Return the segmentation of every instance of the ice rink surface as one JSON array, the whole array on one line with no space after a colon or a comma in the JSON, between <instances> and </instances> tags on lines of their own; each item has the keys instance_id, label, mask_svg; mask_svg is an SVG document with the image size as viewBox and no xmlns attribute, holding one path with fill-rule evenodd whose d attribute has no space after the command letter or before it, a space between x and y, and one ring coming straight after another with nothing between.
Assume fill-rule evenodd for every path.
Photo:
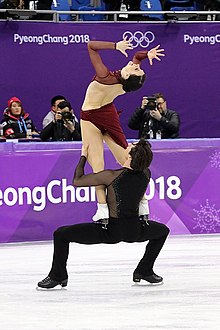
<instances>
[{"instance_id":1,"label":"ice rink surface","mask_svg":"<svg viewBox=\"0 0 220 330\"><path fill-rule=\"evenodd\" d=\"M133 271L144 252L146 243L134 243L130 244L122 243L115 245L96 245L88 246L76 244L71 244L68 264L69 280L67 289L55 289L51 291L36 291L36 284L47 275L51 265L53 247L51 242L42 242L14 244L0 244L0 330L115 330L196 329L216 330L220 329L220 235L191 235L189 236L170 236L156 262L154 271L164 277L164 284L159 286L141 285L133 285L132 278Z\"/></svg>"}]
</instances>

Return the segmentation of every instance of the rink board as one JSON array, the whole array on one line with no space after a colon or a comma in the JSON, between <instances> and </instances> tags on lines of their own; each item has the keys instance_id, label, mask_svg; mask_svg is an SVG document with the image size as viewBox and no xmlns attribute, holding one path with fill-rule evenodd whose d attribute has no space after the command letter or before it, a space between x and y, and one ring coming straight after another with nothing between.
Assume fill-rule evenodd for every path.
<instances>
[{"instance_id":1,"label":"rink board","mask_svg":"<svg viewBox=\"0 0 220 330\"><path fill-rule=\"evenodd\" d=\"M71 185L74 170L80 156L81 143L64 142L60 143L45 143L41 142L19 143L6 142L0 144L0 212L1 216L0 227L0 242L10 242L42 240L48 240L52 238L53 232L58 226L91 221L91 217L96 209L95 193L94 188L87 187L77 188ZM154 157L151 167L152 177L147 192L150 208L151 219L167 224L173 234L193 234L220 233L220 222L219 218L220 206L219 196L220 192L219 184L220 180L220 139L180 139L172 140L152 141ZM114 169L119 167L106 147L105 154L106 168ZM86 172L92 171L87 165Z\"/></svg>"}]
</instances>

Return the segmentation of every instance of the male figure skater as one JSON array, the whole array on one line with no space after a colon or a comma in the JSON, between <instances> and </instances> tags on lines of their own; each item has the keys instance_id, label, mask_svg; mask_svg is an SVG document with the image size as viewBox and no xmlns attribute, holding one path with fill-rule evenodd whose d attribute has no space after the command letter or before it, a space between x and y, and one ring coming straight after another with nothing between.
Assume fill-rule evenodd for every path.
<instances>
[{"instance_id":1,"label":"male figure skater","mask_svg":"<svg viewBox=\"0 0 220 330\"><path fill-rule=\"evenodd\" d=\"M118 114L113 102L115 98L128 92L135 91L142 87L145 80L145 72L140 68L141 63L144 59L148 59L150 64L153 65L153 59L160 61L160 57L163 56L164 49L159 49L160 45L148 51L142 51L136 52L132 60L120 70L112 72L105 65L102 61L99 50L108 50L119 51L127 57L126 51L133 49L132 44L125 39L116 43L112 42L92 41L88 42L88 50L91 62L96 72L95 76L87 89L81 112L81 127L83 144L88 145L88 161L95 173L104 170L103 142L105 141L118 163L122 166L125 162L127 143L126 138L121 127ZM109 210L106 201L106 193L102 186L98 186L96 190L98 205L97 213L93 217L94 222L102 219L109 219ZM143 198L140 204L139 215L145 215L149 213L147 199Z\"/></svg>"},{"instance_id":2,"label":"male figure skater","mask_svg":"<svg viewBox=\"0 0 220 330\"><path fill-rule=\"evenodd\" d=\"M67 286L68 276L66 267L69 251L69 243L72 242L84 244L93 244L104 243L113 244L121 242L141 242L149 240L143 257L138 264L133 274L133 281L138 282L144 280L150 283L162 283L163 278L155 274L153 269L154 263L169 233L169 229L163 224L154 221L150 221L139 220L138 208L149 182L151 174L149 168L153 156L149 142L141 139L138 143L130 144L126 150L126 160L122 168L115 170L106 170L96 173L85 175L84 169L87 159L87 148L82 150L82 155L76 168L73 181L74 185L79 187L84 186L94 186L103 185L107 190L107 202L110 214L109 223L106 227L100 223L84 223L60 227L54 233L54 250L52 266L50 271L47 277L38 283L39 288L49 289L60 285L63 287Z\"/></svg>"}]
</instances>

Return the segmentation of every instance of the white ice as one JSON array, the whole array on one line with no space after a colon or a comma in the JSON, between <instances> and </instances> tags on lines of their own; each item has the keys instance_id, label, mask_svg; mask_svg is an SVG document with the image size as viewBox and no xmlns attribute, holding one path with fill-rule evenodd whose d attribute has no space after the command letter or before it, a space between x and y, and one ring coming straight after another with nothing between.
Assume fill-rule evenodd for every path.
<instances>
[{"instance_id":1,"label":"white ice","mask_svg":"<svg viewBox=\"0 0 220 330\"><path fill-rule=\"evenodd\" d=\"M220 235L191 235L189 236L170 236L156 262L154 271L164 277L164 284L159 286L141 285L133 285L132 278L132 272L144 252L146 243L84 246L86 245L71 244L68 266L69 278L68 288L49 291L36 291L36 283L47 276L51 263L53 246L51 242L11 244L0 244L1 267L0 276L0 330L117 330L192 329L220 330Z\"/></svg>"}]
</instances>

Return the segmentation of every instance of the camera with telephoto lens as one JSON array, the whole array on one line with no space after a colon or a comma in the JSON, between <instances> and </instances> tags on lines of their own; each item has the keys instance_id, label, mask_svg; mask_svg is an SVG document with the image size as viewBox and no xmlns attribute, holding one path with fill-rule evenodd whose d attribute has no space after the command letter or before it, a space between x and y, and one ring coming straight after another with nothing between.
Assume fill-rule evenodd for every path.
<instances>
[{"instance_id":1,"label":"camera with telephoto lens","mask_svg":"<svg viewBox=\"0 0 220 330\"><path fill-rule=\"evenodd\" d=\"M62 117L63 120L68 121L74 122L74 118L71 112L70 111L66 111L61 113Z\"/></svg>"},{"instance_id":2,"label":"camera with telephoto lens","mask_svg":"<svg viewBox=\"0 0 220 330\"><path fill-rule=\"evenodd\" d=\"M157 102L155 97L147 97L147 101L148 101L145 108L146 109L151 111L152 110L156 110L157 108Z\"/></svg>"}]
</instances>

